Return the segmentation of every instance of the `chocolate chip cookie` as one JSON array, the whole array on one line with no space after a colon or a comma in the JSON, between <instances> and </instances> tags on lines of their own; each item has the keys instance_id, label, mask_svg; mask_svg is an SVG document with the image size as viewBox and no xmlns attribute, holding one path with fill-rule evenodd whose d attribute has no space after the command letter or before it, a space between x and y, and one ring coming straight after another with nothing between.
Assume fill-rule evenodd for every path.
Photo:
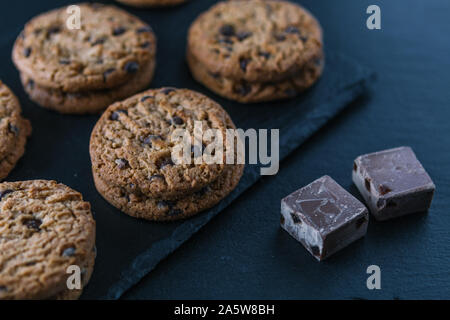
<instances>
[{"instance_id":1,"label":"chocolate chip cookie","mask_svg":"<svg viewBox=\"0 0 450 320\"><path fill-rule=\"evenodd\" d=\"M107 201L120 210L131 216L156 221L172 221L187 218L214 206L229 194L237 185L243 173L244 165L227 165L225 171L217 180L197 191L179 199L173 200L156 199L147 196L141 193L131 193L124 188L107 183L94 172L94 179L96 187L99 192Z\"/></svg>"},{"instance_id":2,"label":"chocolate chip cookie","mask_svg":"<svg viewBox=\"0 0 450 320\"><path fill-rule=\"evenodd\" d=\"M91 91L73 92L64 92L61 90L48 88L37 83L32 79L21 73L21 81L26 91L31 99L43 107L67 114L78 114L97 113L103 110L114 102L120 100L124 99L146 88L151 81L154 71L154 61L126 83L115 88Z\"/></svg>"},{"instance_id":3,"label":"chocolate chip cookie","mask_svg":"<svg viewBox=\"0 0 450 320\"><path fill-rule=\"evenodd\" d=\"M79 8L80 18L79 28L69 23L72 13L67 13L67 7L58 9L39 15L26 24L24 29L15 42L12 55L15 64L21 74L22 81L26 81L25 87L32 100L46 107L67 113L92 113L104 108L117 99L122 99L143 89L149 85L154 72L156 51L156 38L150 26L134 16L114 6L84 3L75 5Z\"/></svg>"},{"instance_id":4,"label":"chocolate chip cookie","mask_svg":"<svg viewBox=\"0 0 450 320\"><path fill-rule=\"evenodd\" d=\"M226 129L235 129L234 125L226 111L218 104L200 93L185 89L167 88L149 90L112 105L105 111L95 126L91 136L90 145L90 153L94 173L109 185L120 186L130 193L143 194L149 197L160 199L169 199L178 198L199 190L216 180L225 170L225 156L231 145L227 140L223 144L223 153L216 155L220 161L209 164L202 160L200 164L188 163L174 163L172 158L176 144L172 139L172 134L182 131L188 133L189 137L194 137L195 124L200 124L204 133L209 129L215 129L226 138ZM204 134L198 139L191 141L194 154L195 147L203 149L211 147L211 143Z\"/></svg>"},{"instance_id":5,"label":"chocolate chip cookie","mask_svg":"<svg viewBox=\"0 0 450 320\"><path fill-rule=\"evenodd\" d=\"M171 6L183 3L187 1L188 0L117 0L117 1L127 5L138 7L154 7L167 6Z\"/></svg>"},{"instance_id":6,"label":"chocolate chip cookie","mask_svg":"<svg viewBox=\"0 0 450 320\"><path fill-rule=\"evenodd\" d=\"M221 77L217 74L211 72L204 67L189 51L187 54L187 60L194 78L216 93L226 98L243 103L251 103L290 98L307 89L313 85L320 76L323 70L324 64L324 60L323 56L311 61L305 65L301 71L291 77L281 81L265 82L248 82L244 80L237 80L230 78Z\"/></svg>"},{"instance_id":7,"label":"chocolate chip cookie","mask_svg":"<svg viewBox=\"0 0 450 320\"><path fill-rule=\"evenodd\" d=\"M68 275L67 270L69 266L74 265L81 267L82 284L84 284L92 271L95 246L95 222L92 216L89 203L84 201L81 194L62 184L58 184L54 181L38 180L7 183L0 183L0 299L35 299L76 298L82 291L68 292L67 281Z\"/></svg>"},{"instance_id":8,"label":"chocolate chip cookie","mask_svg":"<svg viewBox=\"0 0 450 320\"><path fill-rule=\"evenodd\" d=\"M322 73L324 59L321 27L316 19L305 9L298 5L285 1L260 0L220 2L202 14L194 21L189 30L187 55L190 68L195 79L223 96L243 102L254 102L271 100L293 96L313 84Z\"/></svg>"},{"instance_id":9,"label":"chocolate chip cookie","mask_svg":"<svg viewBox=\"0 0 450 320\"><path fill-rule=\"evenodd\" d=\"M0 81L0 180L4 179L14 167L17 162L22 156L24 154L27 137L31 135L31 126L30 122L21 116L21 108L18 99L4 83Z\"/></svg>"}]
</instances>

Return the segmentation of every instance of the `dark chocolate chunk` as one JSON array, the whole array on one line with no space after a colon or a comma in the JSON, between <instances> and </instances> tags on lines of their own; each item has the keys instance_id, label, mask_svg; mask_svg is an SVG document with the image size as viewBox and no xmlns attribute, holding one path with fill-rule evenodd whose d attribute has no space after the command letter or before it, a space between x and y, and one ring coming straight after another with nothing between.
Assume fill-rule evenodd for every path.
<instances>
[{"instance_id":1,"label":"dark chocolate chunk","mask_svg":"<svg viewBox=\"0 0 450 320\"><path fill-rule=\"evenodd\" d=\"M161 140L163 138L159 135L155 135L151 134L152 135L149 135L143 139L143 143L147 145L150 145L150 147L153 140L157 140L157 139Z\"/></svg>"},{"instance_id":2,"label":"dark chocolate chunk","mask_svg":"<svg viewBox=\"0 0 450 320\"><path fill-rule=\"evenodd\" d=\"M102 44L106 41L105 40L104 38L100 38L98 39L94 40L96 41L91 42L91 46L95 46L101 44Z\"/></svg>"},{"instance_id":3,"label":"dark chocolate chunk","mask_svg":"<svg viewBox=\"0 0 450 320\"><path fill-rule=\"evenodd\" d=\"M300 32L298 28L294 26L290 26L286 28L285 31L286 33L293 34L299 34Z\"/></svg>"},{"instance_id":4,"label":"dark chocolate chunk","mask_svg":"<svg viewBox=\"0 0 450 320\"><path fill-rule=\"evenodd\" d=\"M303 42L307 42L309 38L308 36L303 35L299 35L299 39L303 40L301 41Z\"/></svg>"},{"instance_id":5,"label":"dark chocolate chunk","mask_svg":"<svg viewBox=\"0 0 450 320\"><path fill-rule=\"evenodd\" d=\"M154 96L146 95L147 96L143 96L140 100L142 102L146 101L148 99L154 98Z\"/></svg>"},{"instance_id":6,"label":"dark chocolate chunk","mask_svg":"<svg viewBox=\"0 0 450 320\"><path fill-rule=\"evenodd\" d=\"M241 58L240 61L240 65L241 71L242 69L245 73L246 71L246 69L248 64L250 60L251 59Z\"/></svg>"},{"instance_id":7,"label":"dark chocolate chunk","mask_svg":"<svg viewBox=\"0 0 450 320\"><path fill-rule=\"evenodd\" d=\"M9 131L15 135L16 136L18 136L20 132L20 129L18 127L11 123L9 123L8 128L9 126Z\"/></svg>"},{"instance_id":8,"label":"dark chocolate chunk","mask_svg":"<svg viewBox=\"0 0 450 320\"><path fill-rule=\"evenodd\" d=\"M174 164L171 158L169 157L170 158L166 158L161 161L159 165L159 168L162 169L167 166L171 166L174 165Z\"/></svg>"},{"instance_id":9,"label":"dark chocolate chunk","mask_svg":"<svg viewBox=\"0 0 450 320\"><path fill-rule=\"evenodd\" d=\"M26 47L23 51L23 55L27 58L29 57L32 51L32 48L30 47Z\"/></svg>"},{"instance_id":10,"label":"dark chocolate chunk","mask_svg":"<svg viewBox=\"0 0 450 320\"><path fill-rule=\"evenodd\" d=\"M43 222L39 219L35 219L33 218L31 219L27 219L23 221L23 224L30 229L33 229L37 231L40 231L40 226L42 223Z\"/></svg>"},{"instance_id":11,"label":"dark chocolate chunk","mask_svg":"<svg viewBox=\"0 0 450 320\"><path fill-rule=\"evenodd\" d=\"M65 249L64 249L62 253L62 256L65 257L71 257L75 255L76 251L77 250L73 247L69 247Z\"/></svg>"},{"instance_id":12,"label":"dark chocolate chunk","mask_svg":"<svg viewBox=\"0 0 450 320\"><path fill-rule=\"evenodd\" d=\"M8 189L6 190L0 191L0 201L3 200L3 199L6 195L11 193L15 191L13 190Z\"/></svg>"},{"instance_id":13,"label":"dark chocolate chunk","mask_svg":"<svg viewBox=\"0 0 450 320\"><path fill-rule=\"evenodd\" d=\"M372 213L377 220L385 220L417 212L422 212L427 211L431 204L435 187L431 179L415 155L411 148L407 147L400 147L392 149L385 150L357 157L354 162L358 170L353 170L352 175L353 181L369 207Z\"/></svg>"},{"instance_id":14,"label":"dark chocolate chunk","mask_svg":"<svg viewBox=\"0 0 450 320\"><path fill-rule=\"evenodd\" d=\"M246 31L241 31L236 34L236 38L237 37L239 41L242 41L251 36L252 36L252 32Z\"/></svg>"},{"instance_id":15,"label":"dark chocolate chunk","mask_svg":"<svg viewBox=\"0 0 450 320\"><path fill-rule=\"evenodd\" d=\"M58 26L52 26L54 27L50 27L48 30L48 35L51 35L59 33L61 30L62 29Z\"/></svg>"},{"instance_id":16,"label":"dark chocolate chunk","mask_svg":"<svg viewBox=\"0 0 450 320\"><path fill-rule=\"evenodd\" d=\"M164 179L164 176L159 174L155 174L151 176L150 176L149 180L152 181L156 179Z\"/></svg>"},{"instance_id":17,"label":"dark chocolate chunk","mask_svg":"<svg viewBox=\"0 0 450 320\"><path fill-rule=\"evenodd\" d=\"M148 41L145 42L140 45L141 48L145 49L150 47L151 43Z\"/></svg>"},{"instance_id":18,"label":"dark chocolate chunk","mask_svg":"<svg viewBox=\"0 0 450 320\"><path fill-rule=\"evenodd\" d=\"M296 191L283 199L281 203L282 227L292 236L304 245L319 261L324 259L365 235L367 230L368 218L368 211L364 205L355 198L328 176L323 176L306 186Z\"/></svg>"},{"instance_id":19,"label":"dark chocolate chunk","mask_svg":"<svg viewBox=\"0 0 450 320\"><path fill-rule=\"evenodd\" d=\"M1 285L0 288L0 292L7 292L8 290L6 286Z\"/></svg>"},{"instance_id":20,"label":"dark chocolate chunk","mask_svg":"<svg viewBox=\"0 0 450 320\"><path fill-rule=\"evenodd\" d=\"M121 35L126 32L126 29L123 27L119 26L119 27L114 28L112 34L114 35L112 36L117 36Z\"/></svg>"},{"instance_id":21,"label":"dark chocolate chunk","mask_svg":"<svg viewBox=\"0 0 450 320\"><path fill-rule=\"evenodd\" d=\"M70 59L62 58L64 59L61 59L60 58L59 63L63 65L67 65L71 63Z\"/></svg>"},{"instance_id":22,"label":"dark chocolate chunk","mask_svg":"<svg viewBox=\"0 0 450 320\"><path fill-rule=\"evenodd\" d=\"M111 114L110 119L111 120L115 121L119 119L119 115L120 113L127 114L127 111L126 110L122 110L120 109L115 111Z\"/></svg>"},{"instance_id":23,"label":"dark chocolate chunk","mask_svg":"<svg viewBox=\"0 0 450 320\"><path fill-rule=\"evenodd\" d=\"M278 41L280 42L286 40L286 36L284 34L278 33L274 35L274 38Z\"/></svg>"},{"instance_id":24,"label":"dark chocolate chunk","mask_svg":"<svg viewBox=\"0 0 450 320\"><path fill-rule=\"evenodd\" d=\"M267 59L271 57L271 54L268 52L259 52L259 56L261 56Z\"/></svg>"},{"instance_id":25,"label":"dark chocolate chunk","mask_svg":"<svg viewBox=\"0 0 450 320\"><path fill-rule=\"evenodd\" d=\"M124 169L127 165L128 167L128 161L126 159L118 158L120 159L116 159L115 162L117 165L119 169Z\"/></svg>"},{"instance_id":26,"label":"dark chocolate chunk","mask_svg":"<svg viewBox=\"0 0 450 320\"><path fill-rule=\"evenodd\" d=\"M136 73L139 69L139 64L137 62L133 61L130 61L126 63L124 68L127 73L132 74Z\"/></svg>"},{"instance_id":27,"label":"dark chocolate chunk","mask_svg":"<svg viewBox=\"0 0 450 320\"><path fill-rule=\"evenodd\" d=\"M246 83L241 83L240 85L235 88L235 92L241 95L241 96L245 96L251 92L251 85L250 85Z\"/></svg>"},{"instance_id":28,"label":"dark chocolate chunk","mask_svg":"<svg viewBox=\"0 0 450 320\"><path fill-rule=\"evenodd\" d=\"M168 87L166 88L161 89L161 92L164 94L168 95L170 93L175 91L175 89L173 88Z\"/></svg>"},{"instance_id":29,"label":"dark chocolate chunk","mask_svg":"<svg viewBox=\"0 0 450 320\"><path fill-rule=\"evenodd\" d=\"M228 37L233 36L235 34L235 30L233 26L229 24L224 24L219 30L220 34L221 34Z\"/></svg>"},{"instance_id":30,"label":"dark chocolate chunk","mask_svg":"<svg viewBox=\"0 0 450 320\"><path fill-rule=\"evenodd\" d=\"M232 39L228 38L220 38L218 41L218 43L222 43L232 45L233 43Z\"/></svg>"},{"instance_id":31,"label":"dark chocolate chunk","mask_svg":"<svg viewBox=\"0 0 450 320\"><path fill-rule=\"evenodd\" d=\"M173 116L171 120L171 123L175 125L180 125L184 124L184 122L182 118L178 116Z\"/></svg>"},{"instance_id":32,"label":"dark chocolate chunk","mask_svg":"<svg viewBox=\"0 0 450 320\"><path fill-rule=\"evenodd\" d=\"M103 79L105 83L107 80L108 75L109 75L115 71L117 69L113 68L110 68L106 70L103 74Z\"/></svg>"},{"instance_id":33,"label":"dark chocolate chunk","mask_svg":"<svg viewBox=\"0 0 450 320\"><path fill-rule=\"evenodd\" d=\"M34 80L30 79L29 79L27 83L27 85L30 89L34 89L34 83L35 85Z\"/></svg>"}]
</instances>

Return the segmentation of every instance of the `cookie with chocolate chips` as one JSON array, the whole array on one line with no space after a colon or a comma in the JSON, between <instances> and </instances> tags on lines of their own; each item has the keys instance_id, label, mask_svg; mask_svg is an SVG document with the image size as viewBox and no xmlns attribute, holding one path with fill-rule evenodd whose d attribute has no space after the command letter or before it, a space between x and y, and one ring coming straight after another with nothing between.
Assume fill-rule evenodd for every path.
<instances>
[{"instance_id":1,"label":"cookie with chocolate chips","mask_svg":"<svg viewBox=\"0 0 450 320\"><path fill-rule=\"evenodd\" d=\"M293 97L309 88L315 83L322 73L324 65L324 57L320 56L315 60L308 63L303 67L302 71L291 77L281 81L263 82L248 82L244 80L237 80L230 78L221 77L207 70L204 65L199 62L189 51L187 54L187 60L194 78L216 93L226 98L243 103L252 103L289 98Z\"/></svg>"},{"instance_id":2,"label":"cookie with chocolate chips","mask_svg":"<svg viewBox=\"0 0 450 320\"><path fill-rule=\"evenodd\" d=\"M130 193L139 194L158 199L176 199L199 190L216 180L221 176L225 169L225 156L228 149L231 145L225 141L222 161L209 164L203 161L199 164L191 163L180 163L176 164L171 160L177 144L173 140L173 134L180 131L187 134L191 138L198 135L194 134L194 129L201 127L204 133L209 129L215 129L226 138L226 129L235 129L234 125L226 111L218 104L200 93L185 89L167 88L149 90L112 105L105 111L95 126L91 136L90 145L90 153L94 175L98 176L109 185L119 186ZM212 144L204 134L195 141L191 141L193 146L206 146Z\"/></svg>"},{"instance_id":3,"label":"cookie with chocolate chips","mask_svg":"<svg viewBox=\"0 0 450 320\"><path fill-rule=\"evenodd\" d=\"M51 299L58 298L62 299L77 298L82 291L69 292L66 281L69 275L67 271L69 266L75 265L80 267L82 284L85 285L92 272L95 256L95 222L92 216L89 203L84 201L81 194L62 184L58 184L54 181L38 180L7 183L0 183L0 299Z\"/></svg>"},{"instance_id":4,"label":"cookie with chocolate chips","mask_svg":"<svg viewBox=\"0 0 450 320\"><path fill-rule=\"evenodd\" d=\"M114 6L82 3L77 5L80 9L80 29L71 29L67 24L70 14L66 12L66 7L58 9L39 15L26 24L24 29L15 42L12 55L15 64L21 74L22 81L26 78L25 88L32 100L43 106L66 113L92 113L105 108L115 100L122 99L147 87L152 79L155 66L156 46L156 38L150 26L134 16Z\"/></svg>"},{"instance_id":5,"label":"cookie with chocolate chips","mask_svg":"<svg viewBox=\"0 0 450 320\"><path fill-rule=\"evenodd\" d=\"M24 154L27 137L31 135L31 126L30 122L21 116L21 108L18 100L12 92L4 83L0 81L0 180L3 180L15 166L17 162L22 156Z\"/></svg>"},{"instance_id":6,"label":"cookie with chocolate chips","mask_svg":"<svg viewBox=\"0 0 450 320\"><path fill-rule=\"evenodd\" d=\"M187 60L194 78L215 92L225 97L242 102L258 102L291 97L311 86L321 75L324 63L322 32L319 23L307 10L298 5L285 1L261 0L250 0L246 1L232 1L220 2L199 16L190 27L188 37Z\"/></svg>"},{"instance_id":7,"label":"cookie with chocolate chips","mask_svg":"<svg viewBox=\"0 0 450 320\"><path fill-rule=\"evenodd\" d=\"M144 7L153 7L172 6L177 5L185 2L188 0L117 0L117 1L130 6L146 8Z\"/></svg>"},{"instance_id":8,"label":"cookie with chocolate chips","mask_svg":"<svg viewBox=\"0 0 450 320\"><path fill-rule=\"evenodd\" d=\"M156 221L173 221L187 218L212 207L218 203L236 188L243 173L244 165L227 165L223 173L217 180L197 191L186 195L180 199L170 200L156 199L145 195L139 192L131 193L122 187L105 182L94 170L94 179L96 187L100 194L111 204L128 215L139 218Z\"/></svg>"},{"instance_id":9,"label":"cookie with chocolate chips","mask_svg":"<svg viewBox=\"0 0 450 320\"><path fill-rule=\"evenodd\" d=\"M153 61L129 81L124 84L114 88L91 91L73 92L64 92L60 90L48 88L39 84L35 83L33 79L21 73L21 81L25 90L31 99L43 107L66 114L91 114L100 112L116 101L124 99L136 93L145 89L151 81L154 71L154 61Z\"/></svg>"}]
</instances>

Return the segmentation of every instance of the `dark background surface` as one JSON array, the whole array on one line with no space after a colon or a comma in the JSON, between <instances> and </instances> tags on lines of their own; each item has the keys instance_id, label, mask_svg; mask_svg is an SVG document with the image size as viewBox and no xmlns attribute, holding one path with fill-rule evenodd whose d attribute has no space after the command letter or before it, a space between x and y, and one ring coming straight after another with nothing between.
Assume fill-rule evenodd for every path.
<instances>
[{"instance_id":1,"label":"dark background surface","mask_svg":"<svg viewBox=\"0 0 450 320\"><path fill-rule=\"evenodd\" d=\"M404 0L388 1L314 1L300 1L317 16L323 25L326 44L330 52L342 52L376 71L379 76L370 93L352 104L350 108L281 163L280 173L273 177L264 177L188 242L163 262L138 285L126 293L125 298L142 299L227 299L378 298L450 298L450 216L447 208L450 194L450 93L448 89L450 81L449 1ZM328 174L353 193L358 194L350 179L352 161L357 155L400 145L411 145L436 184L437 190L429 215L419 214L384 223L370 222L367 237L322 263L317 263L304 248L279 228L279 199L324 174ZM2 39L2 44L11 43L27 20L38 13L71 2L65 1L3 1L1 31L9 36ZM58 144L68 148L73 143L80 143L88 139L93 119L73 117L78 126L84 126L85 132L78 136L69 135L70 129L49 112L46 117L60 134L54 136L52 149L58 150ZM157 33L172 33L175 38L159 41L160 53L178 49L176 40L184 38L185 30L180 30L179 20L173 19L159 25L150 23ZM369 31L365 26L366 9L369 4L378 4L382 11L382 30ZM382 273L382 291L369 291L366 287L366 267L372 264L380 265ZM111 215L119 229L110 231L112 237L100 240L108 243L108 255L114 255L114 250L123 250L123 244L113 234L129 221L123 215ZM41 170L47 170L52 160L44 153L32 167L23 168L18 177L33 177ZM194 16L207 8L214 1L194 0L196 2L171 9L173 13L187 12ZM158 83L173 83L174 75L164 70L177 70L178 61L166 61L170 66L157 69ZM80 189L87 183L79 178L87 175L90 168L75 170L69 167L67 171L74 174L73 188ZM70 155L72 163L85 163L86 153ZM25 105L26 116L35 117L42 111ZM18 78L12 65L9 61L1 71ZM145 231L144 227L130 236L130 240L139 241ZM22 101L26 99L20 85L11 86ZM96 274L108 267L97 265ZM9 59L9 53L1 52L2 59ZM27 152L38 152L39 146L33 143L35 149ZM160 10L161 14L167 15L168 10ZM64 166L58 166L58 170L64 171ZM135 14L140 11L127 9Z\"/></svg>"}]
</instances>

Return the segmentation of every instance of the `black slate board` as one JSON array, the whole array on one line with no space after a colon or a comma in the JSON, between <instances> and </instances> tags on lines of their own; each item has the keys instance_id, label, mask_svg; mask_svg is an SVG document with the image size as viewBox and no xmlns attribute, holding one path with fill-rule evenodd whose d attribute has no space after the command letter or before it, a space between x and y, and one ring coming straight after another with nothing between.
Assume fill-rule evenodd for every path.
<instances>
[{"instance_id":1,"label":"black slate board","mask_svg":"<svg viewBox=\"0 0 450 320\"><path fill-rule=\"evenodd\" d=\"M118 298L128 289L154 268L156 264L181 245L232 201L259 179L259 167L247 166L245 173L237 189L213 209L183 222L161 224L134 219L121 213L104 201L96 191L91 176L88 148L89 136L98 116L64 116L39 108L29 100L21 87L17 73L9 59L13 41L25 22L35 14L69 2L62 1L55 4L50 1L28 3L25 9L14 3L19 8L14 19L5 16L3 21L9 26L1 29L0 58L6 62L0 73L0 77L18 96L22 104L25 116L32 121L33 134L28 143L26 154L8 178L9 181L32 179L53 179L66 184L81 192L87 201L91 202L97 225L97 241L98 255L92 279L82 298ZM229 112L236 125L241 128L276 128L280 129L280 159L284 158L364 91L370 74L367 70L349 59L334 53L328 53L325 72L321 80L301 97L287 101L252 105L242 105L220 98L193 81L184 60L186 30L196 15L210 6L215 1L198 1L170 10L139 11L126 8L151 24L159 40L158 63L156 75L151 87L172 86L190 88L204 93L216 100Z\"/></svg>"}]
</instances>

